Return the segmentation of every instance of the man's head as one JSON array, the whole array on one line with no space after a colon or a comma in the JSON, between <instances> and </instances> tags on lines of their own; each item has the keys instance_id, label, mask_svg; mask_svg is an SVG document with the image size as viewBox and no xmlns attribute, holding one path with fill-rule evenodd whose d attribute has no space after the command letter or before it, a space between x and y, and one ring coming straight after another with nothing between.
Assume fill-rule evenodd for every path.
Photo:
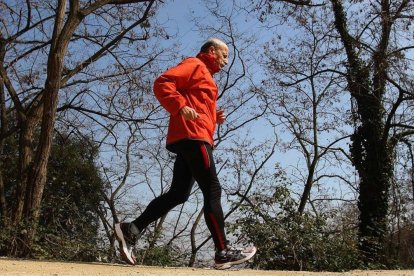
<instances>
[{"instance_id":1,"label":"man's head","mask_svg":"<svg viewBox=\"0 0 414 276\"><path fill-rule=\"evenodd\" d=\"M215 58L215 62L217 66L221 69L228 63L228 51L229 53L228 47L224 42L216 38L209 38L203 45L200 50L200 52L207 53L213 55Z\"/></svg>"}]
</instances>

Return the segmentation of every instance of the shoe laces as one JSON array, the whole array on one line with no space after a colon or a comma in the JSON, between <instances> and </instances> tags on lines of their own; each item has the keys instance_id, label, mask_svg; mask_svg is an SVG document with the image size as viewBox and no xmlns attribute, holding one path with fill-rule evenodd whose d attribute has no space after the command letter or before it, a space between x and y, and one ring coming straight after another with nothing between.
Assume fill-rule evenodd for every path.
<instances>
[{"instance_id":1,"label":"shoe laces","mask_svg":"<svg viewBox=\"0 0 414 276\"><path fill-rule=\"evenodd\" d=\"M226 249L227 251L236 252L238 251L241 252L243 251L243 248L239 247L235 247L229 244L227 244Z\"/></svg>"},{"instance_id":2,"label":"shoe laces","mask_svg":"<svg viewBox=\"0 0 414 276\"><path fill-rule=\"evenodd\" d=\"M229 249L227 249L226 254L226 255L230 255L237 256L241 255L242 251L241 249L233 248Z\"/></svg>"},{"instance_id":3,"label":"shoe laces","mask_svg":"<svg viewBox=\"0 0 414 276\"><path fill-rule=\"evenodd\" d=\"M225 249L216 253L219 255L217 256L222 257L237 256L241 255L243 250L240 248L236 248L232 246L228 245L227 245Z\"/></svg>"}]
</instances>

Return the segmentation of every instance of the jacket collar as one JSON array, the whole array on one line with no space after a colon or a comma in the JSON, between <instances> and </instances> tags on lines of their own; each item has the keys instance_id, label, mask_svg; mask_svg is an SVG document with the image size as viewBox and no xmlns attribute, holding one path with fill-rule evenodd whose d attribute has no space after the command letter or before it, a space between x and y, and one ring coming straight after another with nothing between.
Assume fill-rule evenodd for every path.
<instances>
[{"instance_id":1,"label":"jacket collar","mask_svg":"<svg viewBox=\"0 0 414 276\"><path fill-rule=\"evenodd\" d=\"M206 66L209 71L212 75L220 71L220 67L216 64L216 58L214 55L206 53L200 52L196 57L202 61Z\"/></svg>"}]
</instances>

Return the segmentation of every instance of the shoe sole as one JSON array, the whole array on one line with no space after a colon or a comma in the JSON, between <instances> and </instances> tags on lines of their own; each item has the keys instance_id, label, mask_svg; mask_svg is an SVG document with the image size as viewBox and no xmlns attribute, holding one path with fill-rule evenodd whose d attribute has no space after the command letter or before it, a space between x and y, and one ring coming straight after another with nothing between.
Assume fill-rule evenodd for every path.
<instances>
[{"instance_id":1,"label":"shoe sole","mask_svg":"<svg viewBox=\"0 0 414 276\"><path fill-rule=\"evenodd\" d=\"M236 261L219 264L215 264L215 268L221 270L230 268L234 265L240 264L249 260L256 254L257 250L257 248L255 247L253 247L253 252L250 253L244 258Z\"/></svg>"},{"instance_id":2,"label":"shoe sole","mask_svg":"<svg viewBox=\"0 0 414 276\"><path fill-rule=\"evenodd\" d=\"M131 257L128 250L127 244L124 238L123 233L121 229L119 222L118 224L115 224L115 236L119 243L119 249L122 259L126 262L131 265L135 265L135 262Z\"/></svg>"}]
</instances>

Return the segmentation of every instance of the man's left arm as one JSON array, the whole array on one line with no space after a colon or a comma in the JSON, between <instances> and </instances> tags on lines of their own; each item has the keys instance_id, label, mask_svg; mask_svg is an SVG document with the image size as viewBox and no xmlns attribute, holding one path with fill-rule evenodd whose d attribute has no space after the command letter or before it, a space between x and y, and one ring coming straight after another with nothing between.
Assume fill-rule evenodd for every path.
<instances>
[{"instance_id":1,"label":"man's left arm","mask_svg":"<svg viewBox=\"0 0 414 276\"><path fill-rule=\"evenodd\" d=\"M216 121L218 124L222 124L224 123L226 119L226 115L224 109L220 109L216 111Z\"/></svg>"}]
</instances>

